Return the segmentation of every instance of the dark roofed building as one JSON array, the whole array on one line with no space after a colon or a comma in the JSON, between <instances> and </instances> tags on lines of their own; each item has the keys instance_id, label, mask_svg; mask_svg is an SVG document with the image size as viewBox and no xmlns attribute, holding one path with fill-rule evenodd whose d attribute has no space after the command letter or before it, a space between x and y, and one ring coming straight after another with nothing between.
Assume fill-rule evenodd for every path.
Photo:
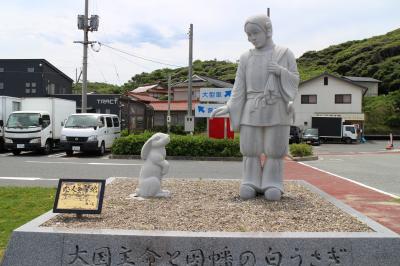
<instances>
[{"instance_id":1,"label":"dark roofed building","mask_svg":"<svg viewBox=\"0 0 400 266\"><path fill-rule=\"evenodd\" d=\"M72 86L73 80L45 59L0 59L0 95L19 97L43 97L52 96L58 94L72 94Z\"/></svg>"},{"instance_id":2,"label":"dark roofed building","mask_svg":"<svg viewBox=\"0 0 400 266\"><path fill-rule=\"evenodd\" d=\"M380 82L381 84L381 81L370 77L360 77L344 76L343 78L347 79L362 86L367 88L367 90L364 96L378 96L378 87Z\"/></svg>"}]
</instances>

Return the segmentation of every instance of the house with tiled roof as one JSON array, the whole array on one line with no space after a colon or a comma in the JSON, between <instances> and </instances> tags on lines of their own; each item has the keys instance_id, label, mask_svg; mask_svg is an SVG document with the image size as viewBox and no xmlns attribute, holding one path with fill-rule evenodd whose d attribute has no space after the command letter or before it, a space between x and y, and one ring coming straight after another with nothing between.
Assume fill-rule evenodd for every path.
<instances>
[{"instance_id":1,"label":"house with tiled roof","mask_svg":"<svg viewBox=\"0 0 400 266\"><path fill-rule=\"evenodd\" d=\"M364 79L358 79L338 76L328 73L324 73L304 81L300 83L297 97L294 101L295 113L295 125L303 129L312 127L311 122L313 116L338 116L343 118L345 124L358 124L362 127L365 119L362 109L362 101L369 88L359 81Z\"/></svg>"},{"instance_id":2,"label":"house with tiled roof","mask_svg":"<svg viewBox=\"0 0 400 266\"><path fill-rule=\"evenodd\" d=\"M370 77L361 77L347 76L342 77L355 83L367 88L366 92L365 92L364 96L378 96L378 88L381 81Z\"/></svg>"},{"instance_id":3,"label":"house with tiled roof","mask_svg":"<svg viewBox=\"0 0 400 266\"><path fill-rule=\"evenodd\" d=\"M151 102L150 105L154 111L154 126L167 126L167 114L169 108L171 117L171 125L184 125L185 119L186 114L187 116L188 104L187 100L174 101L169 102L167 101L159 101ZM192 102L192 110L194 114L195 105L200 101L194 100Z\"/></svg>"},{"instance_id":4,"label":"house with tiled roof","mask_svg":"<svg viewBox=\"0 0 400 266\"><path fill-rule=\"evenodd\" d=\"M156 84L149 84L142 86L130 91L132 93L139 94L146 94L150 96L158 99L159 98L167 95L168 93L168 92L167 88L163 87L160 82Z\"/></svg>"}]
</instances>

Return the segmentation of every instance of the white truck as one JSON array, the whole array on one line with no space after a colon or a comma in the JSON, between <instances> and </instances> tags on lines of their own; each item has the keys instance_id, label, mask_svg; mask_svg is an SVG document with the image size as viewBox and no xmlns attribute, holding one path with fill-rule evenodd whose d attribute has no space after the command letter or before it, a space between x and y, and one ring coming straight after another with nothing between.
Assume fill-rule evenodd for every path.
<instances>
[{"instance_id":1,"label":"white truck","mask_svg":"<svg viewBox=\"0 0 400 266\"><path fill-rule=\"evenodd\" d=\"M358 138L357 125L344 125L342 117L324 116L316 116L312 118L312 128L318 129L319 135L319 140L321 143L330 141L331 140L344 142L348 144L355 142L357 142Z\"/></svg>"},{"instance_id":2,"label":"white truck","mask_svg":"<svg viewBox=\"0 0 400 266\"><path fill-rule=\"evenodd\" d=\"M5 96L0 96L0 151L2 151L5 149L4 144L4 125L6 124L9 114L15 111L19 111L21 108L21 100L20 98Z\"/></svg>"},{"instance_id":3,"label":"white truck","mask_svg":"<svg viewBox=\"0 0 400 266\"><path fill-rule=\"evenodd\" d=\"M23 151L41 151L45 154L50 153L54 147L58 146L60 142L61 131L65 121L69 115L76 112L76 101L54 98L36 97L34 98L22 98L21 105L21 111L17 111L10 114L4 129L5 133L4 135L5 147L13 152L14 155L18 155Z\"/></svg>"}]
</instances>

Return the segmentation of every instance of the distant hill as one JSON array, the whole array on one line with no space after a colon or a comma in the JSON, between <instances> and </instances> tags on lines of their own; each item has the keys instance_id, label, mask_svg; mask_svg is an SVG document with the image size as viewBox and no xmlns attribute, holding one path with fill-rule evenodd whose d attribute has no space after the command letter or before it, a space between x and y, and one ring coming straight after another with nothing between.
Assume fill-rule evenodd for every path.
<instances>
[{"instance_id":1,"label":"distant hill","mask_svg":"<svg viewBox=\"0 0 400 266\"><path fill-rule=\"evenodd\" d=\"M309 51L302 55L297 61L301 79L305 80L327 71L341 75L372 77L382 81L380 88L380 93L386 93L400 89L400 28L383 35L377 36L362 40L351 41L329 47L319 51ZM212 60L202 61L197 59L193 64L194 74L198 74L213 77L225 81L234 82L237 65L235 62ZM171 69L166 68L156 70L150 73L143 73L133 76L132 79L122 86L125 89L133 89L144 84L160 82L166 84L168 74L172 74L172 81L175 82L187 79L188 72L187 68L183 68Z\"/></svg>"},{"instance_id":2,"label":"distant hill","mask_svg":"<svg viewBox=\"0 0 400 266\"><path fill-rule=\"evenodd\" d=\"M338 45L333 45L320 51L310 51L305 53L297 60L302 79L307 79L325 71L346 76L355 76L372 77L382 81L380 88L380 93L386 93L400 89L400 28L383 35L377 36L366 39L346 42Z\"/></svg>"}]
</instances>

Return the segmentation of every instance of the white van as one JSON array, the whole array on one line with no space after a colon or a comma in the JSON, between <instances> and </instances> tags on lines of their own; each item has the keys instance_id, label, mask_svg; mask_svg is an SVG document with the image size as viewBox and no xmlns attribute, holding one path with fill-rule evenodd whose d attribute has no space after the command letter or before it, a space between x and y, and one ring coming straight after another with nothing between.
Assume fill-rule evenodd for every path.
<instances>
[{"instance_id":1,"label":"white van","mask_svg":"<svg viewBox=\"0 0 400 266\"><path fill-rule=\"evenodd\" d=\"M104 154L106 150L111 149L114 139L120 137L120 122L117 115L92 113L83 113L81 114L74 114L69 116L61 132L61 146L68 156L72 155L74 151L80 152L81 151L86 152L95 151L102 155Z\"/></svg>"}]
</instances>

